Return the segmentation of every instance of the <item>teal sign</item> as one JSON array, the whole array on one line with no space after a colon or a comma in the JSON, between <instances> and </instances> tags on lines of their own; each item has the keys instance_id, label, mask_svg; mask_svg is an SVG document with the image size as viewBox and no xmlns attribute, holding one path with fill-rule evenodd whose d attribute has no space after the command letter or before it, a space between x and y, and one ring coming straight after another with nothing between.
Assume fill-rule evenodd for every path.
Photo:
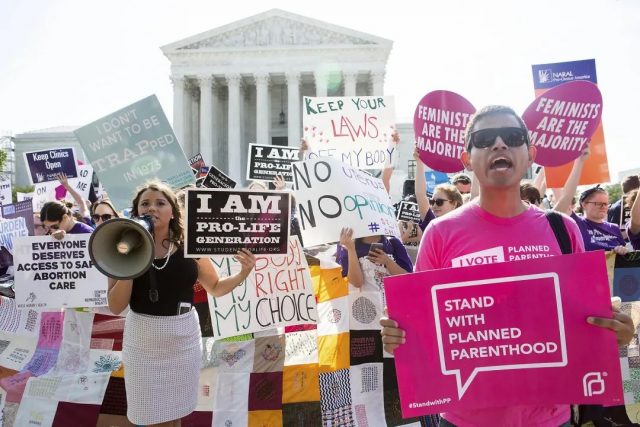
<instances>
[{"instance_id":1,"label":"teal sign","mask_svg":"<svg viewBox=\"0 0 640 427\"><path fill-rule=\"evenodd\" d=\"M136 187L153 178L163 181L173 188L178 189L196 183L191 168L155 95L152 95L83 127L74 132L114 205L120 210L130 207Z\"/></svg>"}]
</instances>

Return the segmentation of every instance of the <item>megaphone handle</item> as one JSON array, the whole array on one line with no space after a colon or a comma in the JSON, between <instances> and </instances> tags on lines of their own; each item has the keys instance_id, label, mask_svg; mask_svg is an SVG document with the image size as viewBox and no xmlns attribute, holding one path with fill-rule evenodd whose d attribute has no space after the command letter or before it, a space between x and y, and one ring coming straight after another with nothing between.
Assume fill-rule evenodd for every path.
<instances>
[{"instance_id":1,"label":"megaphone handle","mask_svg":"<svg viewBox=\"0 0 640 427\"><path fill-rule=\"evenodd\" d=\"M157 303L159 299L159 295L157 287L156 275L155 270L152 266L149 270L149 283L150 287L149 292L149 298L152 303Z\"/></svg>"}]
</instances>

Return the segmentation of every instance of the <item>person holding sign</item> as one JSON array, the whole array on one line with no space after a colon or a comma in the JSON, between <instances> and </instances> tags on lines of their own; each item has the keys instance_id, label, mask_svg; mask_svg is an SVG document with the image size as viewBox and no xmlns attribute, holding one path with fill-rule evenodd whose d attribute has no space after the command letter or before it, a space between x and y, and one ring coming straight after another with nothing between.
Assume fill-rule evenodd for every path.
<instances>
[{"instance_id":1,"label":"person holding sign","mask_svg":"<svg viewBox=\"0 0 640 427\"><path fill-rule=\"evenodd\" d=\"M474 172L480 187L480 195L476 200L430 223L423 238L416 263L416 271L421 271L560 255L562 251L544 211L520 200L520 181L535 159L536 149L530 143L526 127L522 120L510 107L490 106L479 110L469 121L465 135L466 151L461 154L461 159L467 169ZM528 405L459 410L444 413L441 426L537 426L553 427L570 425L570 406L566 405ZM610 329L616 334L619 344L628 344L633 337L634 327L630 317L615 310L612 318L588 317L589 324ZM392 352L407 340L403 327L387 317L380 320L382 327L382 339L386 350ZM562 216L572 252L585 252L578 226L569 217ZM438 359L438 355L424 355Z\"/></svg>"},{"instance_id":2,"label":"person holding sign","mask_svg":"<svg viewBox=\"0 0 640 427\"><path fill-rule=\"evenodd\" d=\"M433 195L433 199L429 200L427 196L427 192L425 176L425 166L419 156L419 149L416 147L413 155L416 162L415 189L421 220L419 224L420 229L424 232L431 220L444 215L463 205L462 196L457 188L453 185L445 184L441 184L435 187Z\"/></svg>"},{"instance_id":3,"label":"person holding sign","mask_svg":"<svg viewBox=\"0 0 640 427\"><path fill-rule=\"evenodd\" d=\"M92 233L93 229L86 224L76 221L71 210L72 204L58 201L51 201L44 204L40 213L40 219L46 233L51 235L58 240L62 240L67 233L72 234L81 234Z\"/></svg>"},{"instance_id":4,"label":"person holding sign","mask_svg":"<svg viewBox=\"0 0 640 427\"><path fill-rule=\"evenodd\" d=\"M628 252L625 241L618 226L606 221L609 203L609 197L607 191L599 185L590 188L582 192L578 200L585 216L579 216L570 209L571 201L575 194L584 165L589 155L589 150L587 147L576 161L564 187L562 194L554 208L554 210L570 215L578 225L587 251L600 250L613 250L618 254L623 255Z\"/></svg>"},{"instance_id":5,"label":"person holding sign","mask_svg":"<svg viewBox=\"0 0 640 427\"><path fill-rule=\"evenodd\" d=\"M197 313L193 308L194 284L198 281L207 292L218 297L231 291L244 280L254 268L256 258L247 250L238 251L236 257L241 267L240 272L220 280L210 258L185 258L183 249L184 235L183 216L175 194L167 185L159 182L150 182L138 189L132 204L132 216L150 215L153 222L154 249L156 257L151 266L143 275L132 280L109 280L108 300L109 308L114 314L120 314L129 304L130 308L126 318L123 341L123 362L126 367L125 382L128 408L127 417L134 424L143 425L180 426L180 419L188 415L196 408L202 350L201 334Z\"/></svg>"}]
</instances>

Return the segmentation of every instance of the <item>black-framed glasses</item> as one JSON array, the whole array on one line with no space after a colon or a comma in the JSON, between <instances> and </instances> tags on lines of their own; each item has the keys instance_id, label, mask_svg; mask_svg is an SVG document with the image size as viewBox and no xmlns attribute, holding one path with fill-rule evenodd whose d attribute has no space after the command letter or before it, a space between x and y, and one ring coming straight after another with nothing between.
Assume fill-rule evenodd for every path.
<instances>
[{"instance_id":1,"label":"black-framed glasses","mask_svg":"<svg viewBox=\"0 0 640 427\"><path fill-rule=\"evenodd\" d=\"M608 207L608 203L606 202L601 202L587 201L582 203L588 204L592 204L598 208L601 209Z\"/></svg>"},{"instance_id":2,"label":"black-framed glasses","mask_svg":"<svg viewBox=\"0 0 640 427\"><path fill-rule=\"evenodd\" d=\"M435 205L439 207L444 206L442 205L446 202L450 202L452 200L444 199L431 199L429 200L430 204Z\"/></svg>"},{"instance_id":3,"label":"black-framed glasses","mask_svg":"<svg viewBox=\"0 0 640 427\"><path fill-rule=\"evenodd\" d=\"M526 130L518 127L503 127L501 128L489 128L471 132L469 136L469 141L470 147L472 146L479 149L484 149L492 147L495 143L497 137L500 136L503 142L509 147L518 147L525 144L528 144L528 134Z\"/></svg>"},{"instance_id":4,"label":"black-framed glasses","mask_svg":"<svg viewBox=\"0 0 640 427\"><path fill-rule=\"evenodd\" d=\"M109 220L113 218L114 216L111 214L101 214L103 215L98 214L94 214L90 216L94 222L102 221L104 222Z\"/></svg>"}]
</instances>

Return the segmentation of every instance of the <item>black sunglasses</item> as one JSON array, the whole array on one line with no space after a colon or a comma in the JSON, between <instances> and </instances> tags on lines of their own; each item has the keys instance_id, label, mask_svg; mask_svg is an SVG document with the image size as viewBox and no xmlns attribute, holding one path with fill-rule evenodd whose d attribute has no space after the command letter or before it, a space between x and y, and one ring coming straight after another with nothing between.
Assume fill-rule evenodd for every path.
<instances>
[{"instance_id":1,"label":"black sunglasses","mask_svg":"<svg viewBox=\"0 0 640 427\"><path fill-rule=\"evenodd\" d=\"M113 215L109 214L103 214L101 215L97 214L93 214L91 217L95 223L96 221L102 220L103 222L111 219L112 217L113 219Z\"/></svg>"},{"instance_id":2,"label":"black sunglasses","mask_svg":"<svg viewBox=\"0 0 640 427\"><path fill-rule=\"evenodd\" d=\"M484 149L492 147L495 143L497 137L500 136L504 143L509 147L518 147L526 143L527 145L529 142L527 130L516 127L503 127L501 128L489 128L471 132L469 136L469 149L472 146L479 149Z\"/></svg>"},{"instance_id":3,"label":"black sunglasses","mask_svg":"<svg viewBox=\"0 0 640 427\"><path fill-rule=\"evenodd\" d=\"M442 205L446 202L450 202L450 200L446 199L431 199L429 200L430 204L435 205L439 207L444 206Z\"/></svg>"}]
</instances>

